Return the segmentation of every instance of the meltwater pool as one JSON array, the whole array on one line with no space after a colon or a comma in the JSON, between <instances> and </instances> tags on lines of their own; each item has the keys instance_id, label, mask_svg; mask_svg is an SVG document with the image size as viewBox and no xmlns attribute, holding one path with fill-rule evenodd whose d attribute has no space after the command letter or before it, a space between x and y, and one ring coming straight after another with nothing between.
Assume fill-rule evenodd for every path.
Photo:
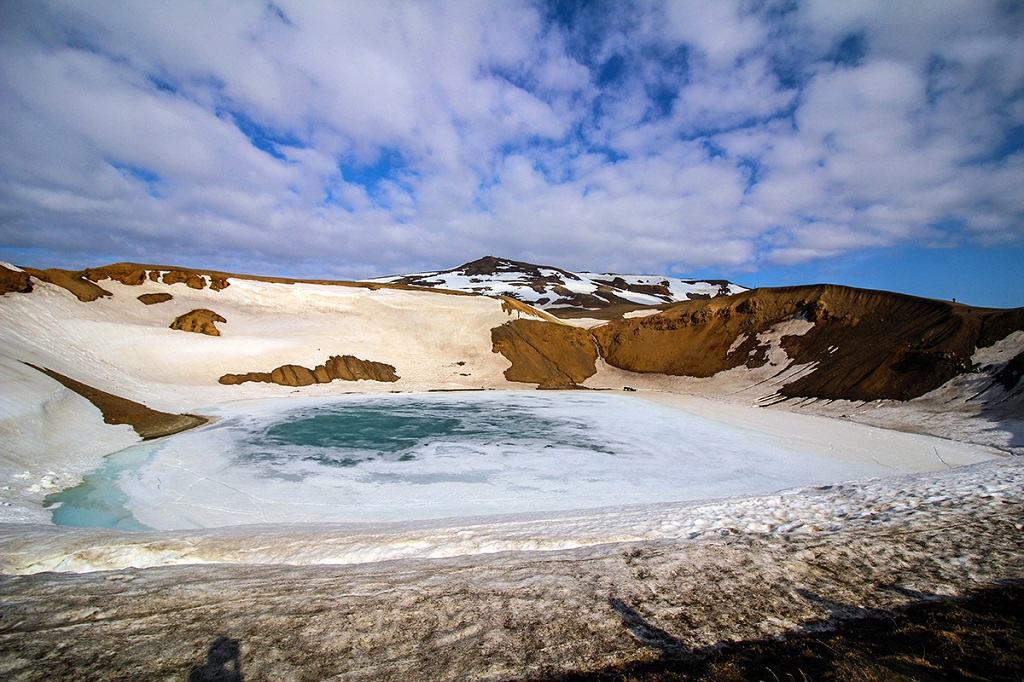
<instances>
[{"instance_id":1,"label":"meltwater pool","mask_svg":"<svg viewBox=\"0 0 1024 682\"><path fill-rule=\"evenodd\" d=\"M474 392L460 393L365 395L244 401L204 411L219 418L212 425L114 453L80 485L48 497L55 524L133 529L182 529L257 523L349 523L406 521L691 500L764 493L788 487L886 474L886 467L799 450L780 439L631 396L592 392Z\"/></svg>"}]
</instances>

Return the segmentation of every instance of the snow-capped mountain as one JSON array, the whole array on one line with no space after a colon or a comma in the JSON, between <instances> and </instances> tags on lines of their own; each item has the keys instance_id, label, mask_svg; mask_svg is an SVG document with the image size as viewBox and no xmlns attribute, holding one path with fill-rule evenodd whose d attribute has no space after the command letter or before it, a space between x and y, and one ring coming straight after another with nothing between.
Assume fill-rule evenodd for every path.
<instances>
[{"instance_id":1,"label":"snow-capped mountain","mask_svg":"<svg viewBox=\"0 0 1024 682\"><path fill-rule=\"evenodd\" d=\"M599 309L615 305L654 305L740 293L748 289L724 280L702 280L653 275L625 275L604 273L572 272L549 266L540 266L491 256L487 256L449 270L377 278L369 281L472 292L492 296L508 296L544 309L570 308Z\"/></svg>"}]
</instances>

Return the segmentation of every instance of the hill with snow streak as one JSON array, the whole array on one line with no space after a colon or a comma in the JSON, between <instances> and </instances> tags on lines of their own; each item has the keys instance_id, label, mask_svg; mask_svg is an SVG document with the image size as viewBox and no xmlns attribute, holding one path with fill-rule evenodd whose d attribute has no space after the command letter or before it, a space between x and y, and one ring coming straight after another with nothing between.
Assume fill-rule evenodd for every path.
<instances>
[{"instance_id":1,"label":"hill with snow streak","mask_svg":"<svg viewBox=\"0 0 1024 682\"><path fill-rule=\"evenodd\" d=\"M598 310L615 306L651 306L740 293L748 289L724 280L685 279L655 275L626 275L606 273L572 272L555 267L538 265L491 256L487 256L448 270L378 278L367 281L471 292L489 296L507 296L547 310L572 309Z\"/></svg>"}]
</instances>

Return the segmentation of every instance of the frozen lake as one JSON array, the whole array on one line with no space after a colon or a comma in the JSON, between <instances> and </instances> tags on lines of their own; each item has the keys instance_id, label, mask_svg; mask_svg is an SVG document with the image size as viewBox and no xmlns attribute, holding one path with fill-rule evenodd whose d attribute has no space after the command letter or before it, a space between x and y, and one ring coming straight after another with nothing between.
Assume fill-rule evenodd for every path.
<instances>
[{"instance_id":1,"label":"frozen lake","mask_svg":"<svg viewBox=\"0 0 1024 682\"><path fill-rule=\"evenodd\" d=\"M477 392L282 399L239 402L209 410L219 421L196 430L115 453L80 485L49 497L56 524L136 529L182 529L257 523L402 521L680 501L766 493L789 487L889 474L891 468L797 445L781 438L630 396L587 392Z\"/></svg>"}]
</instances>

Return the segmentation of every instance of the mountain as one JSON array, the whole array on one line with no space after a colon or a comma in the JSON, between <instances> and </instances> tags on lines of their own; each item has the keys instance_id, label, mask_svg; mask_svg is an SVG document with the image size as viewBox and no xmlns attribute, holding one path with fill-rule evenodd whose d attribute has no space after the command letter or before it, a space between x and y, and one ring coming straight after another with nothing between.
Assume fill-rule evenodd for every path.
<instances>
[{"instance_id":1,"label":"mountain","mask_svg":"<svg viewBox=\"0 0 1024 682\"><path fill-rule=\"evenodd\" d=\"M682 279L669 276L578 273L550 266L537 265L491 256L487 256L452 269L372 279L367 281L471 292L491 296L506 296L546 310L560 313L575 309L590 311L611 308L631 308L709 298L740 293L747 289L725 280Z\"/></svg>"}]
</instances>

